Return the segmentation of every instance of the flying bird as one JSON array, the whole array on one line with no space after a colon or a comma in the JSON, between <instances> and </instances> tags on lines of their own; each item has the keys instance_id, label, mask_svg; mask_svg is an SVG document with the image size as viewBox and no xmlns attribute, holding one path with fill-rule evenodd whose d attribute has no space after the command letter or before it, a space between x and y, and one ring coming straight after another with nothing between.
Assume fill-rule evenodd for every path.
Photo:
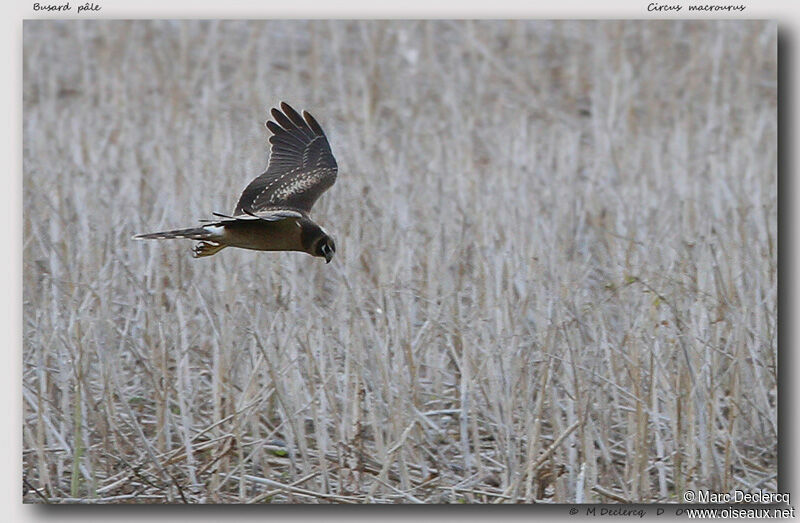
<instances>
[{"instance_id":1,"label":"flying bird","mask_svg":"<svg viewBox=\"0 0 800 523\"><path fill-rule=\"evenodd\" d=\"M271 109L272 120L265 122L272 135L269 139L271 150L267 170L249 183L241 195L231 216L214 212L215 220L200 220L205 223L199 227L136 235L133 239L167 239L182 238L200 240L193 248L193 257L210 256L229 246L262 251L298 251L325 258L326 264L330 262L336 250L333 238L309 216L310 210L319 197L334 184L337 177L337 165L324 132L312 115L304 111L302 117L287 103L281 101L280 109Z\"/></svg>"}]
</instances>

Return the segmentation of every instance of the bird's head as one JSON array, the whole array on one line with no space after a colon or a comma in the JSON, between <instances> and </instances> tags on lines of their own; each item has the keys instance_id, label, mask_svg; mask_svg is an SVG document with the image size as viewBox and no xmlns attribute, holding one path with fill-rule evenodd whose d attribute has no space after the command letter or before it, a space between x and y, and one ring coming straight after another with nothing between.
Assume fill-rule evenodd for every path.
<instances>
[{"instance_id":1,"label":"bird's head","mask_svg":"<svg viewBox=\"0 0 800 523\"><path fill-rule=\"evenodd\" d=\"M309 219L303 219L297 223L301 230L301 241L303 246L302 250L316 257L322 257L326 259L326 263L330 262L336 251L335 243L332 237L321 227Z\"/></svg>"}]
</instances>

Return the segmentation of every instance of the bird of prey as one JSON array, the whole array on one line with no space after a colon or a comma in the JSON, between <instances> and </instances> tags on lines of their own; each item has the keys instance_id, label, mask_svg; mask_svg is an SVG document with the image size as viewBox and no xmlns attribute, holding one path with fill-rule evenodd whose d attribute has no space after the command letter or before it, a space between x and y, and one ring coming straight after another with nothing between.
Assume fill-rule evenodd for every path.
<instances>
[{"instance_id":1,"label":"bird of prey","mask_svg":"<svg viewBox=\"0 0 800 523\"><path fill-rule=\"evenodd\" d=\"M337 165L324 132L312 115L304 111L302 117L287 103L281 102L280 109L272 108L272 120L266 122L266 126L272 134L270 138L271 151L266 171L251 182L242 193L232 215L213 213L215 220L200 220L205 223L199 227L136 235L133 239L164 239L183 238L199 240L193 250L194 257L210 256L229 246L262 251L298 251L325 258L326 264L330 262L336 250L334 241L308 214L318 198L333 185L337 177Z\"/></svg>"}]
</instances>

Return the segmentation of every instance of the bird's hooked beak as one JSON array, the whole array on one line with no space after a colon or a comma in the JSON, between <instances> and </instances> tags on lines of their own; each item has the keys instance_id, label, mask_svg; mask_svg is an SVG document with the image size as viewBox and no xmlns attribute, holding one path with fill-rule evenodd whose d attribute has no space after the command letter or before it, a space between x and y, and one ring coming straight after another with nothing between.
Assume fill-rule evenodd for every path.
<instances>
[{"instance_id":1,"label":"bird's hooked beak","mask_svg":"<svg viewBox=\"0 0 800 523\"><path fill-rule=\"evenodd\" d=\"M324 256L326 260L326 264L331 262L330 261L332 260L334 252L327 244L325 244L321 246L321 251Z\"/></svg>"}]
</instances>

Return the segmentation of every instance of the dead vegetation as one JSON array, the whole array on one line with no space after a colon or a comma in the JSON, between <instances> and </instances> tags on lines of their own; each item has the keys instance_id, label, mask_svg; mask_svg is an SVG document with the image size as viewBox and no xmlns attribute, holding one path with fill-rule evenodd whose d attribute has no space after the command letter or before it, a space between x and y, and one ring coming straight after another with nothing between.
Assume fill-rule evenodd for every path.
<instances>
[{"instance_id":1,"label":"dead vegetation","mask_svg":"<svg viewBox=\"0 0 800 523\"><path fill-rule=\"evenodd\" d=\"M679 502L684 488L776 490L777 230L776 24L761 22L572 22L26 21L24 27L24 497L28 503L296 502L354 503ZM338 255L329 266L302 254L273 254L228 250L210 259L192 260L189 242L131 242L131 234L184 225L232 208L241 189L266 166L266 109L282 99L313 113L327 131L340 167L340 180L318 203L313 216L337 237Z\"/></svg>"}]
</instances>

